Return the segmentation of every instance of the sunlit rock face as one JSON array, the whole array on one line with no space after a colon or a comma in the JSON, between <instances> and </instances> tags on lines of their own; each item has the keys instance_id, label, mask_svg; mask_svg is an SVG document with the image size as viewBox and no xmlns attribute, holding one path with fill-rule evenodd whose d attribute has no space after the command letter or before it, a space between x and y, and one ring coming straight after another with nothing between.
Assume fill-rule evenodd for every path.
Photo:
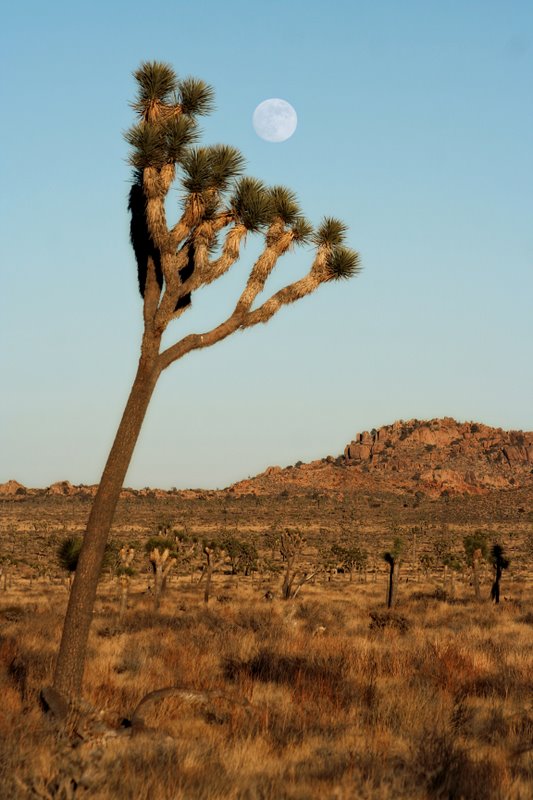
<instances>
[{"instance_id":1,"label":"sunlit rock face","mask_svg":"<svg viewBox=\"0 0 533 800\"><path fill-rule=\"evenodd\" d=\"M414 419L406 421L400 420L380 428L358 433L346 446L342 456L335 457L329 456L313 462L283 469L271 467L257 477L230 487L237 492L269 492L291 488L295 490L317 489L347 491L363 488L376 489L401 493L420 491L431 496L446 494L480 494L499 489L510 489L533 485L533 432L507 431L472 422L462 423L447 417L425 421Z\"/></svg>"}]
</instances>

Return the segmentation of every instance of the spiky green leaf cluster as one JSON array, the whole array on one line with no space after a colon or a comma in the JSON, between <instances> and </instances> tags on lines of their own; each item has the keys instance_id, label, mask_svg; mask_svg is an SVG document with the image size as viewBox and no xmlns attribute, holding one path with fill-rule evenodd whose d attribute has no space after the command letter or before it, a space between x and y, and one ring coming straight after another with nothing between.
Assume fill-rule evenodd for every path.
<instances>
[{"instance_id":1,"label":"spiky green leaf cluster","mask_svg":"<svg viewBox=\"0 0 533 800\"><path fill-rule=\"evenodd\" d=\"M341 221L335 218L330 217L326 217L321 223L316 232L313 238L314 242L318 246L334 247L343 244L347 230L347 226Z\"/></svg>"},{"instance_id":2,"label":"spiky green leaf cluster","mask_svg":"<svg viewBox=\"0 0 533 800\"><path fill-rule=\"evenodd\" d=\"M245 164L245 160L239 150L231 146L219 144L209 147L211 170L211 174L212 188L216 188L219 191L225 191L228 187L231 180L241 175L244 169Z\"/></svg>"},{"instance_id":3,"label":"spiky green leaf cluster","mask_svg":"<svg viewBox=\"0 0 533 800\"><path fill-rule=\"evenodd\" d=\"M157 101L163 103L169 102L178 89L178 80L173 68L169 65L162 62L153 61L149 62L142 62L139 68L134 72L134 76L138 84L138 95L135 106L140 112L147 104Z\"/></svg>"},{"instance_id":4,"label":"spiky green leaf cluster","mask_svg":"<svg viewBox=\"0 0 533 800\"><path fill-rule=\"evenodd\" d=\"M500 569L508 569L510 561L505 557L503 547L498 544L494 544L491 550L491 559L494 567L500 567Z\"/></svg>"},{"instance_id":5,"label":"spiky green leaf cluster","mask_svg":"<svg viewBox=\"0 0 533 800\"><path fill-rule=\"evenodd\" d=\"M175 163L181 160L184 156L187 148L198 139L198 131L194 123L186 117L175 117L170 119L163 124L163 134L165 142L166 155L169 163Z\"/></svg>"},{"instance_id":6,"label":"spiky green leaf cluster","mask_svg":"<svg viewBox=\"0 0 533 800\"><path fill-rule=\"evenodd\" d=\"M182 179L182 183L187 192L194 194L199 194L205 191L209 186L211 174L211 162L208 148L193 148L187 152L181 164L184 174Z\"/></svg>"},{"instance_id":7,"label":"spiky green leaf cluster","mask_svg":"<svg viewBox=\"0 0 533 800\"><path fill-rule=\"evenodd\" d=\"M332 250L327 259L327 265L328 271L332 280L337 280L348 279L358 274L361 270L360 261L360 257L358 252L344 246L335 246Z\"/></svg>"},{"instance_id":8,"label":"spiky green leaf cluster","mask_svg":"<svg viewBox=\"0 0 533 800\"><path fill-rule=\"evenodd\" d=\"M313 226L302 216L298 216L294 221L291 227L294 237L294 241L298 244L308 244L312 239L314 232Z\"/></svg>"},{"instance_id":9,"label":"spiky green leaf cluster","mask_svg":"<svg viewBox=\"0 0 533 800\"><path fill-rule=\"evenodd\" d=\"M254 178L244 177L237 182L234 193L230 201L232 210L238 220L251 232L258 231L271 221L273 213L270 193L262 182Z\"/></svg>"},{"instance_id":10,"label":"spiky green leaf cluster","mask_svg":"<svg viewBox=\"0 0 533 800\"><path fill-rule=\"evenodd\" d=\"M78 536L69 536L60 543L57 549L57 558L59 563L62 568L71 573L76 571L83 543L83 539ZM106 543L102 565L102 571L108 570L113 558L113 550L110 543Z\"/></svg>"},{"instance_id":11,"label":"spiky green leaf cluster","mask_svg":"<svg viewBox=\"0 0 533 800\"><path fill-rule=\"evenodd\" d=\"M292 190L282 186L275 186L269 189L269 194L272 205L273 214L278 217L287 225L293 225L301 215L300 209L296 195Z\"/></svg>"},{"instance_id":12,"label":"spiky green leaf cluster","mask_svg":"<svg viewBox=\"0 0 533 800\"><path fill-rule=\"evenodd\" d=\"M145 543L144 548L146 553L149 554L153 549L158 548L161 552L168 548L172 553L175 549L176 545L175 538L169 536L153 535Z\"/></svg>"},{"instance_id":13,"label":"spiky green leaf cluster","mask_svg":"<svg viewBox=\"0 0 533 800\"><path fill-rule=\"evenodd\" d=\"M244 159L237 149L226 145L216 145L208 147L190 149L185 156L181 164L184 174L181 182L188 193L195 194L200 194L210 189L214 189L221 193L228 188L230 181L239 175L244 167Z\"/></svg>"},{"instance_id":14,"label":"spiky green leaf cluster","mask_svg":"<svg viewBox=\"0 0 533 800\"><path fill-rule=\"evenodd\" d=\"M327 257L327 268L330 280L348 279L359 273L361 269L360 264L360 257L358 253L344 245L347 230L347 226L340 220L326 216L312 237L314 243L317 247L326 249Z\"/></svg>"},{"instance_id":15,"label":"spiky green leaf cluster","mask_svg":"<svg viewBox=\"0 0 533 800\"><path fill-rule=\"evenodd\" d=\"M206 115L212 112L214 108L214 92L212 88L202 80L190 77L179 81L179 87L180 103L183 113L189 115Z\"/></svg>"},{"instance_id":16,"label":"spiky green leaf cluster","mask_svg":"<svg viewBox=\"0 0 533 800\"><path fill-rule=\"evenodd\" d=\"M175 163L185 157L188 148L199 136L194 122L187 117L172 117L156 123L148 122L141 122L133 126L126 132L125 137L132 150L130 157L130 163L137 169L143 169L149 167L161 168L164 164Z\"/></svg>"},{"instance_id":17,"label":"spiky green leaf cluster","mask_svg":"<svg viewBox=\"0 0 533 800\"><path fill-rule=\"evenodd\" d=\"M80 537L70 536L63 540L60 544L57 550L57 556L60 566L67 571L71 573L75 572L77 566L82 544L82 540Z\"/></svg>"},{"instance_id":18,"label":"spiky green leaf cluster","mask_svg":"<svg viewBox=\"0 0 533 800\"><path fill-rule=\"evenodd\" d=\"M132 567L119 565L121 566L117 566L116 571L116 575L120 577L120 576L124 576L131 577L135 575L135 571Z\"/></svg>"}]
</instances>

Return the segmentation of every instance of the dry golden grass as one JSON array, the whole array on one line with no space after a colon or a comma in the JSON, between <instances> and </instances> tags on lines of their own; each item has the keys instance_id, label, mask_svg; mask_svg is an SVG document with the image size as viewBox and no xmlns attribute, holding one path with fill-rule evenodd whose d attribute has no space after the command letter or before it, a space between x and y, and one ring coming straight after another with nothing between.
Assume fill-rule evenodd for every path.
<instances>
[{"instance_id":1,"label":"dry golden grass","mask_svg":"<svg viewBox=\"0 0 533 800\"><path fill-rule=\"evenodd\" d=\"M183 800L226 798L245 800L302 800L309 798L442 798L526 800L533 793L533 717L531 584L523 581L506 590L511 599L497 607L472 601L470 587L460 583L454 603L435 600L433 583L401 584L399 605L391 615L384 613L385 573L375 582L351 582L343 577L306 586L295 601L263 600L265 586L254 580L217 574L213 600L207 608L202 601L202 588L185 578L173 579L157 614L143 578L134 580L127 613L121 623L118 617L118 587L112 580L102 584L91 636L85 696L87 707L60 736L38 707L38 691L50 682L67 596L64 586L18 581L0 596L0 743L0 796L5 797ZM153 700L141 710L144 727L120 728L121 719L130 718L142 697L156 688L186 686L191 692Z\"/></svg>"}]
</instances>

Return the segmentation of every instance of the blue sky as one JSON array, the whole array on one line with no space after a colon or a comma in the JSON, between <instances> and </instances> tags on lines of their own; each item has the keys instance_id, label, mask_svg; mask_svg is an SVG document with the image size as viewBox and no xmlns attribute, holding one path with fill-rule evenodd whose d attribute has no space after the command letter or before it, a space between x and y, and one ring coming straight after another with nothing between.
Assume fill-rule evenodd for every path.
<instances>
[{"instance_id":1,"label":"blue sky","mask_svg":"<svg viewBox=\"0 0 533 800\"><path fill-rule=\"evenodd\" d=\"M40 487L62 478L92 484L98 480L135 371L142 320L126 213L129 172L123 132L132 122L133 70L145 59L168 61L180 75L197 75L215 86L217 110L202 122L205 143L226 142L241 148L252 176L293 187L312 223L326 214L342 217L350 227L350 244L360 251L365 271L350 283L329 285L259 328L234 336L209 351L193 354L171 367L160 379L126 482L134 486L223 486L268 467L339 453L356 432L401 419L450 415L506 428L532 429L533 255L533 4L528 1L427 0L216 2L24 2L2 12L1 41L0 266L3 285L0 296L0 481L12 478ZM217 324L230 310L257 245L250 241L245 259L229 276L198 295L192 313L170 329L170 339ZM286 98L298 112L298 128L292 139L276 145L257 138L250 121L255 106L268 97ZM301 250L281 263L271 285L272 291L305 271L312 253Z\"/></svg>"}]
</instances>

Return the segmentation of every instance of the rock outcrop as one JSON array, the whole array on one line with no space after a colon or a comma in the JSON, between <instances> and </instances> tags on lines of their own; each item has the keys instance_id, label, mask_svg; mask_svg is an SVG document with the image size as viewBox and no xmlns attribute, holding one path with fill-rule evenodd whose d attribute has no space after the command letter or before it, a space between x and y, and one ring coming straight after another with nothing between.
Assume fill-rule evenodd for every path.
<instances>
[{"instance_id":1,"label":"rock outcrop","mask_svg":"<svg viewBox=\"0 0 533 800\"><path fill-rule=\"evenodd\" d=\"M26 494L27 490L24 485L15 480L10 480L0 485L0 495L6 496L10 496L20 494Z\"/></svg>"},{"instance_id":2,"label":"rock outcrop","mask_svg":"<svg viewBox=\"0 0 533 800\"><path fill-rule=\"evenodd\" d=\"M421 491L432 496L447 494L479 494L494 490L519 488L533 485L533 432L508 431L472 422L461 423L448 417L442 419L398 421L390 425L357 434L346 446L342 455L283 469L270 467L264 473L249 481L243 481L230 488L235 492L272 492L292 488L296 490L315 489L348 491L365 488L401 493L407 491Z\"/></svg>"}]
</instances>

